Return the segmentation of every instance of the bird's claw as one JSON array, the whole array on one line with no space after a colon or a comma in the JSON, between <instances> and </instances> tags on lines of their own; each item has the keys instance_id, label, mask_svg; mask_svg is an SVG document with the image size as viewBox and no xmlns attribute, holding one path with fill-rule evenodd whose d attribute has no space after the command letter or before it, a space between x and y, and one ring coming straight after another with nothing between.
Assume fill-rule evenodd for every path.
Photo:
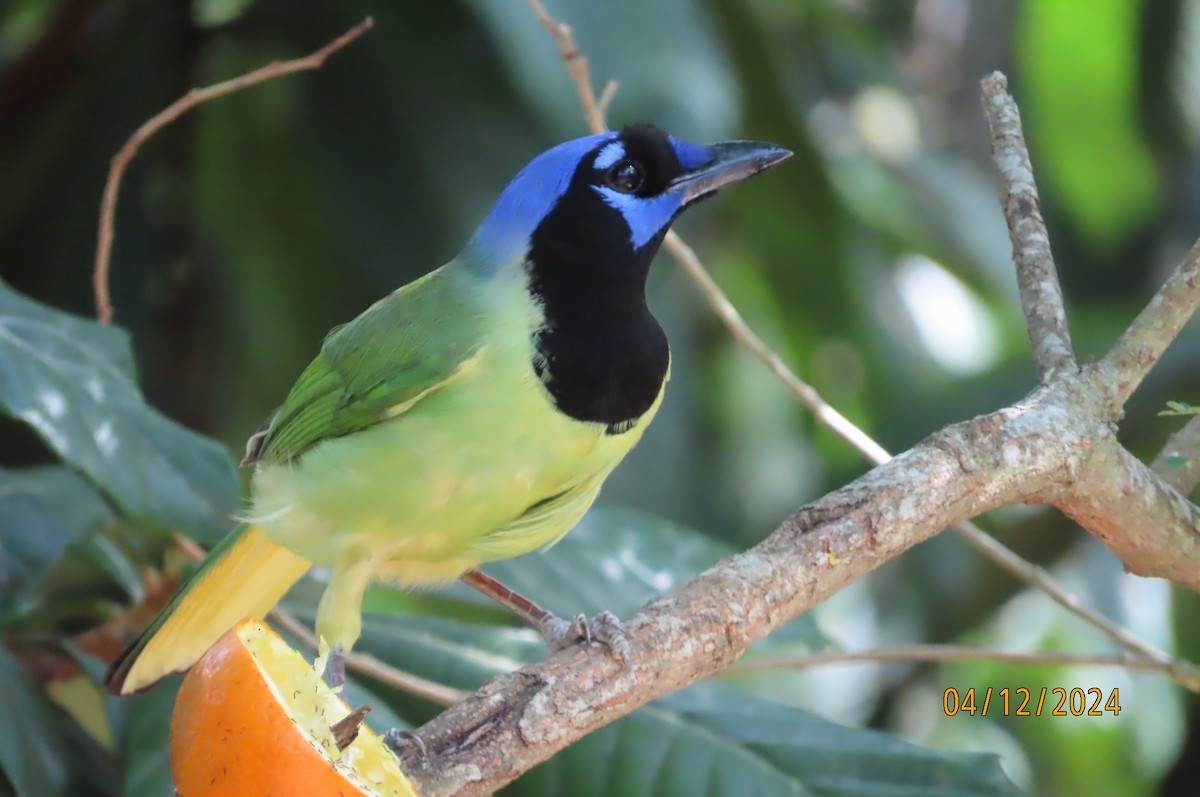
<instances>
[{"instance_id":1,"label":"bird's claw","mask_svg":"<svg viewBox=\"0 0 1200 797\"><path fill-rule=\"evenodd\" d=\"M604 611L589 619L582 612L568 622L556 616L552 616L541 624L540 629L550 654L564 649L580 641L588 645L595 643L606 647L612 656L620 660L627 666L632 664L625 628L619 619L611 611Z\"/></svg>"},{"instance_id":2,"label":"bird's claw","mask_svg":"<svg viewBox=\"0 0 1200 797\"><path fill-rule=\"evenodd\" d=\"M384 734L383 739L384 743L398 758L403 760L413 758L419 767L424 768L428 762L428 750L423 740L414 732L406 729L392 728Z\"/></svg>"}]
</instances>

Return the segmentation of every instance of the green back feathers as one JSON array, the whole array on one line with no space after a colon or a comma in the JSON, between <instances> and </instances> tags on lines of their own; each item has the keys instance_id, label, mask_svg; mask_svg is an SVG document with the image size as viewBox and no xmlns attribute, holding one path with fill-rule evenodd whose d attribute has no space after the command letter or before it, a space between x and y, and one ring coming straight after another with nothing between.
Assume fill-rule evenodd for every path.
<instances>
[{"instance_id":1,"label":"green back feathers","mask_svg":"<svg viewBox=\"0 0 1200 797\"><path fill-rule=\"evenodd\" d=\"M420 398L437 389L462 372L482 346L475 314L471 312L469 297L462 294L462 286L446 268L435 271L382 299L354 320L330 332L313 362L306 368L275 415L250 460L273 464L292 460L320 442L358 432L402 413Z\"/></svg>"}]
</instances>

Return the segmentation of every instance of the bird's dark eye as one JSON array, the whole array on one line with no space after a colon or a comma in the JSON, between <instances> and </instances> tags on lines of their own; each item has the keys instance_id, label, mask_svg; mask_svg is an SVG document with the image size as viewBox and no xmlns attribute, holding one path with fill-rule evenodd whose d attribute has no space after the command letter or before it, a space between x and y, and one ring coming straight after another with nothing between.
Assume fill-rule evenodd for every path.
<instances>
[{"instance_id":1,"label":"bird's dark eye","mask_svg":"<svg viewBox=\"0 0 1200 797\"><path fill-rule=\"evenodd\" d=\"M622 193L631 194L637 191L642 186L645 179L645 170L640 164L631 160L622 160L612 166L606 174L605 178L608 185L615 190Z\"/></svg>"}]
</instances>

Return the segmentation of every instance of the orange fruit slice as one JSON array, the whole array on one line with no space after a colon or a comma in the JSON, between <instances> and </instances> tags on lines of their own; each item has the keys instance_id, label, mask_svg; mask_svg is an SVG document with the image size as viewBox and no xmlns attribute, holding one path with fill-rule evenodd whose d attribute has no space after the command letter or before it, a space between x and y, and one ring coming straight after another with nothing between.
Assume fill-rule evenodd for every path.
<instances>
[{"instance_id":1,"label":"orange fruit slice","mask_svg":"<svg viewBox=\"0 0 1200 797\"><path fill-rule=\"evenodd\" d=\"M249 620L226 632L188 672L177 696L172 717L170 753L173 778L180 797L297 797L339 795L346 797L419 797L391 752L364 723L356 739L340 752L330 726L350 714L351 708L318 677L311 664L261 621Z\"/></svg>"}]
</instances>

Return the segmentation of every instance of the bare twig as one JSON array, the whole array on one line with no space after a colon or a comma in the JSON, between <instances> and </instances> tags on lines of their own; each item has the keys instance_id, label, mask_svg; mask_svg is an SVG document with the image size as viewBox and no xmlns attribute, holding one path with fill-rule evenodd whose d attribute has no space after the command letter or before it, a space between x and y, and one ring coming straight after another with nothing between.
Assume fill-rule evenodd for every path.
<instances>
[{"instance_id":1,"label":"bare twig","mask_svg":"<svg viewBox=\"0 0 1200 797\"><path fill-rule=\"evenodd\" d=\"M194 89L141 125L126 142L113 158L102 196L93 279L93 284L98 320L103 323L111 322L113 314L109 285L109 277L116 205L120 184L126 167L146 140L190 109L215 98L236 92L279 76L320 68L329 56L348 45L373 26L373 20L368 17L345 33L308 56L282 62L275 62L233 79L203 88Z\"/></svg>"},{"instance_id":2,"label":"bare twig","mask_svg":"<svg viewBox=\"0 0 1200 797\"><path fill-rule=\"evenodd\" d=\"M1190 418L1186 424L1171 436L1153 462L1152 469L1164 481L1184 496L1189 495L1200 482L1200 414ZM1173 461L1176 457L1187 461L1177 466Z\"/></svg>"},{"instance_id":3,"label":"bare twig","mask_svg":"<svg viewBox=\"0 0 1200 797\"><path fill-rule=\"evenodd\" d=\"M602 120L606 120L608 109L619 87L618 81L610 79L605 85L597 102L597 112Z\"/></svg>"},{"instance_id":4,"label":"bare twig","mask_svg":"<svg viewBox=\"0 0 1200 797\"><path fill-rule=\"evenodd\" d=\"M420 697L443 706L455 705L468 697L467 693L398 669L382 662L369 654L351 652L345 655L345 662L349 669L372 678L400 691ZM318 640L306 625L281 609L276 609L271 612L270 618L315 651L319 649Z\"/></svg>"},{"instance_id":5,"label":"bare twig","mask_svg":"<svg viewBox=\"0 0 1200 797\"><path fill-rule=\"evenodd\" d=\"M892 458L889 452L824 400L817 390L800 378L753 330L717 284L694 251L674 230L668 232L663 244L679 265L698 287L714 313L726 328L733 340L766 366L791 394L812 412L815 418L852 446L870 462L878 466ZM993 538L970 520L954 525L954 530L986 557L1016 578L1045 593L1066 609L1096 627L1116 642L1137 655L1165 661L1171 658L1089 608L1042 567L1026 560ZM594 104L587 61L579 52L568 26L557 23L547 15L538 0L529 1L542 25L555 36L580 98L586 123L594 133L606 129L604 109ZM1069 354L1069 335L1066 339Z\"/></svg>"},{"instance_id":6,"label":"bare twig","mask_svg":"<svg viewBox=\"0 0 1200 797\"><path fill-rule=\"evenodd\" d=\"M1127 655L1078 654L1066 652L1013 652L949 645L914 645L914 646L847 651L834 650L793 657L764 657L736 663L723 672L731 674L778 670L791 670L833 665L900 662L905 663L993 662L1020 665L1082 665L1119 667L1131 671L1156 672L1166 674L1175 682L1193 691L1200 691L1200 668L1188 662L1162 661Z\"/></svg>"},{"instance_id":7,"label":"bare twig","mask_svg":"<svg viewBox=\"0 0 1200 797\"><path fill-rule=\"evenodd\" d=\"M1111 406L1115 408L1122 406L1200 305L1200 242L1196 243L1186 257L1103 359L1102 367L1108 370L1113 386Z\"/></svg>"},{"instance_id":8,"label":"bare twig","mask_svg":"<svg viewBox=\"0 0 1200 797\"><path fill-rule=\"evenodd\" d=\"M1062 295L1045 224L1040 211L1040 202L1016 104L1007 89L1007 80L1001 72L994 72L981 82L984 113L991 132L993 162L1001 180L1003 210L1009 228L1021 300L1038 375L1044 383L1061 369L1076 367Z\"/></svg>"},{"instance_id":9,"label":"bare twig","mask_svg":"<svg viewBox=\"0 0 1200 797\"><path fill-rule=\"evenodd\" d=\"M560 55L574 82L585 114L585 120L592 133L600 133L606 130L604 120L590 79L588 63L579 51L574 41L570 27L563 23L558 23L549 16L540 0L528 0L529 5L538 21L554 38L558 45Z\"/></svg>"}]
</instances>

